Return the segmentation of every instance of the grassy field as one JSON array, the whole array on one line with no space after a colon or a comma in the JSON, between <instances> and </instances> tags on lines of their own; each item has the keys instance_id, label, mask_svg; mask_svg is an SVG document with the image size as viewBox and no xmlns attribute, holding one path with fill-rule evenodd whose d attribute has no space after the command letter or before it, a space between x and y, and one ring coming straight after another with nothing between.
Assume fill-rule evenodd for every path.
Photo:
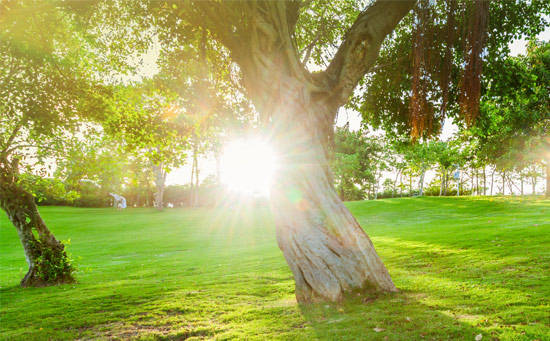
<instances>
[{"instance_id":1,"label":"grassy field","mask_svg":"<svg viewBox=\"0 0 550 341\"><path fill-rule=\"evenodd\" d=\"M17 286L26 270L23 252L14 229L4 214L0 214L0 338L17 340L54 339L235 339L417 340L473 339L481 333L484 340L550 340L550 200L526 198L408 198L347 203L369 235L401 292L394 294L380 294L375 297L353 296L340 304L298 305L295 300L292 275L276 245L274 228L268 209L255 207L228 210L186 209L168 209L160 213L150 209L131 209L121 212L110 209L84 209L60 207L41 207L41 213L58 238L70 241L69 249L78 268L76 284L55 287L22 289Z\"/></svg>"}]
</instances>

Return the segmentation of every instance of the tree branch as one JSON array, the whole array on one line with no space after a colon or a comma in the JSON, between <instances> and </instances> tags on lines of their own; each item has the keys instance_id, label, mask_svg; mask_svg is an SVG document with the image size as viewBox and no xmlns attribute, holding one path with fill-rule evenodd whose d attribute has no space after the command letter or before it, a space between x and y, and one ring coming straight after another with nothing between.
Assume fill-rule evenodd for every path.
<instances>
[{"instance_id":1,"label":"tree branch","mask_svg":"<svg viewBox=\"0 0 550 341\"><path fill-rule=\"evenodd\" d=\"M9 155L10 146L17 135L19 131L25 123L27 119L23 118L15 125L15 126L12 132L6 141L4 145L3 143L4 148L0 151L0 155L5 156Z\"/></svg>"},{"instance_id":2,"label":"tree branch","mask_svg":"<svg viewBox=\"0 0 550 341\"><path fill-rule=\"evenodd\" d=\"M302 64L306 65L306 64L309 59L313 49L321 37L321 33L323 30L323 17L321 17L317 31L315 36L309 45L304 48L305 49L301 51L300 50L299 55L303 55L304 52L306 52L305 55L302 60Z\"/></svg>"},{"instance_id":3,"label":"tree branch","mask_svg":"<svg viewBox=\"0 0 550 341\"><path fill-rule=\"evenodd\" d=\"M416 0L378 0L360 14L346 35L335 56L323 74L334 96L335 105L344 105L352 94L355 87L360 80L369 70L376 61L382 43L388 34L392 32L400 21L415 5Z\"/></svg>"},{"instance_id":4,"label":"tree branch","mask_svg":"<svg viewBox=\"0 0 550 341\"><path fill-rule=\"evenodd\" d=\"M290 32L294 32L297 21L298 21L299 13L300 8L304 7L304 5L310 1L304 2L300 0L291 0L286 3L286 13L288 28Z\"/></svg>"},{"instance_id":5,"label":"tree branch","mask_svg":"<svg viewBox=\"0 0 550 341\"><path fill-rule=\"evenodd\" d=\"M238 31L242 31L242 27L239 27L243 24L242 11L243 2L235 2L231 3L208 0L197 0L189 2L191 6L185 7L185 10L181 12L183 17L191 24L202 27L208 30L224 45L231 50L239 49L241 43Z\"/></svg>"},{"instance_id":6,"label":"tree branch","mask_svg":"<svg viewBox=\"0 0 550 341\"><path fill-rule=\"evenodd\" d=\"M21 145L15 145L10 148L6 150L6 155L1 155L6 157L16 150L16 149L33 148L41 149L51 151L57 153L61 152L59 150L53 147L44 145L34 144L25 144Z\"/></svg>"}]
</instances>

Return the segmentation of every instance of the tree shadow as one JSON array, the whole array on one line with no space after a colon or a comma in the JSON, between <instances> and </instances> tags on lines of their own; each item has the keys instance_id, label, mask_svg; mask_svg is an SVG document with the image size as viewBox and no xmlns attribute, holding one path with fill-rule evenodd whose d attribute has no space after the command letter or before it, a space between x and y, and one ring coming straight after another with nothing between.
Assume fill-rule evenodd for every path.
<instances>
[{"instance_id":1,"label":"tree shadow","mask_svg":"<svg viewBox=\"0 0 550 341\"><path fill-rule=\"evenodd\" d=\"M451 340L464 339L472 340L479 334L486 335L482 330L465 321L463 317L455 315L451 312L446 314L420 302L417 298L423 294L416 292L403 291L398 293L385 294L381 293L375 294L369 293L365 296L357 292L346 297L341 303L335 304L320 303L308 305L300 305L300 310L310 326L314 329L316 337L320 340L405 340L434 339L438 340L447 339Z\"/></svg>"}]
</instances>

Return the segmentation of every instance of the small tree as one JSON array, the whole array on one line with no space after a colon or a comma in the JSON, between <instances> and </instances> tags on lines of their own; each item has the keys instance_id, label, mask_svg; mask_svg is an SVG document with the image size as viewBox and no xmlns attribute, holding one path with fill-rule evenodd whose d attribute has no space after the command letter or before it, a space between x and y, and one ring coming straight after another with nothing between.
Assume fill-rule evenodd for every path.
<instances>
[{"instance_id":1,"label":"small tree","mask_svg":"<svg viewBox=\"0 0 550 341\"><path fill-rule=\"evenodd\" d=\"M176 95L166 90L155 88L153 83L148 83L140 87L121 87L116 94L111 105L111 112L104 122L108 134L117 137L121 140L123 149L130 152L144 155L148 159L153 171L156 190L154 204L157 209L162 210L164 205L163 200L166 176L170 169L184 163L186 155L185 150L187 145L188 133L190 129L182 117L181 105Z\"/></svg>"},{"instance_id":2,"label":"small tree","mask_svg":"<svg viewBox=\"0 0 550 341\"><path fill-rule=\"evenodd\" d=\"M376 184L380 175L381 171L384 167L383 154L383 148L376 137L370 137L362 130L354 132L348 130L347 126L343 128L336 128L334 148L334 158L332 162L332 168L334 172L336 183L336 188L342 200L363 200L369 191L376 192Z\"/></svg>"},{"instance_id":3,"label":"small tree","mask_svg":"<svg viewBox=\"0 0 550 341\"><path fill-rule=\"evenodd\" d=\"M44 161L46 157L63 157L64 138L77 126L79 115L89 117L103 111L102 88L90 82L90 72L84 65L90 65L79 35L71 31L71 22L61 11L50 3L30 4L23 2L11 2L2 5L2 19L0 23L0 126L0 205L16 228L30 269L21 281L21 286L40 286L73 281L73 268L63 245L48 228L37 210L32 188L26 187L19 172L24 166L31 173L33 160Z\"/></svg>"}]
</instances>

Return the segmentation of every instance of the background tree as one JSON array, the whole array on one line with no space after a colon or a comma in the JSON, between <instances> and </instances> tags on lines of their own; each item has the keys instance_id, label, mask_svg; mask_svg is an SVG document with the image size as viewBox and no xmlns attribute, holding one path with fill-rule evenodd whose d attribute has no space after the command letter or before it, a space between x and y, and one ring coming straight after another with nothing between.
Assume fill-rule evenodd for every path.
<instances>
[{"instance_id":1,"label":"background tree","mask_svg":"<svg viewBox=\"0 0 550 341\"><path fill-rule=\"evenodd\" d=\"M385 41L381 49L380 55L368 76L364 79L350 104L361 112L365 121L377 128L383 128L390 136L410 135L416 138L435 136L440 132L442 119L446 117L456 118L456 124L470 126L474 121L469 119L480 115L479 104L484 89L497 75L493 73L504 69L512 40L523 35L534 36L544 29L546 22L543 14L550 14L550 6L544 1L534 1L529 3L510 1L461 1L451 0L434 2L420 0L414 10L414 14L405 18L394 31L392 38ZM470 89L472 96L468 95Z\"/></svg>"},{"instance_id":2,"label":"background tree","mask_svg":"<svg viewBox=\"0 0 550 341\"><path fill-rule=\"evenodd\" d=\"M163 88L155 87L153 83L147 83L140 87L133 86L120 88L114 97L111 107L111 112L104 124L108 133L119 138L123 141L122 146L126 151L146 156L153 170L156 191L155 196L155 208L163 210L163 195L167 173L174 167L180 166L185 160L185 151L190 129L182 115L181 105L176 95Z\"/></svg>"},{"instance_id":3,"label":"background tree","mask_svg":"<svg viewBox=\"0 0 550 341\"><path fill-rule=\"evenodd\" d=\"M129 155L117 147L117 142L105 136L95 127L86 133L72 139L65 139L65 157L57 161L54 177L61 180L71 190L79 193L79 197L74 201L74 205L88 207L105 207L111 202L110 192L121 194L126 179L130 161Z\"/></svg>"},{"instance_id":4,"label":"background tree","mask_svg":"<svg viewBox=\"0 0 550 341\"><path fill-rule=\"evenodd\" d=\"M348 130L348 126L341 128L336 128L334 146L334 158L332 162L332 167L336 182L336 189L339 195L342 200L362 200L371 191L377 193L377 186L375 185L379 180L381 171L384 167L383 155L383 146L378 142L378 138L369 136L362 130L354 132Z\"/></svg>"},{"instance_id":5,"label":"background tree","mask_svg":"<svg viewBox=\"0 0 550 341\"><path fill-rule=\"evenodd\" d=\"M411 171L411 175L414 174L419 177L418 180L419 196L423 196L424 183L425 175L428 170L435 162L436 157L435 153L439 151L434 145L435 144L429 142L412 144L407 141L403 143L398 144L398 150L400 150L403 155L404 160L408 163L408 167Z\"/></svg>"},{"instance_id":6,"label":"background tree","mask_svg":"<svg viewBox=\"0 0 550 341\"><path fill-rule=\"evenodd\" d=\"M525 163L527 159L542 160L548 160L547 152L550 148L548 140L550 132L550 43L532 41L529 45L526 56L508 57L499 65L490 66L487 71L490 77L484 94L481 100L481 115L472 128L464 134L478 140L478 144L484 153L501 171L504 183L507 172L517 167L519 163Z\"/></svg>"}]
</instances>

